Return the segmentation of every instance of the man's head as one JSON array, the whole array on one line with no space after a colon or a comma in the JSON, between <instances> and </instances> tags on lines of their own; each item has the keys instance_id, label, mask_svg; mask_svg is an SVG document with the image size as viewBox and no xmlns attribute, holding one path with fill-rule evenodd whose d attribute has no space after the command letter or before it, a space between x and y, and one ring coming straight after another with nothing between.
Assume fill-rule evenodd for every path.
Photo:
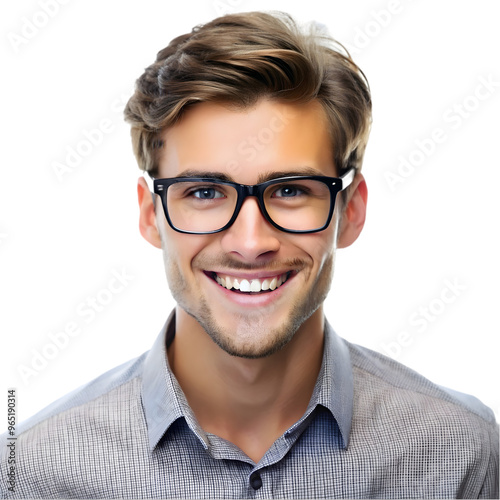
<instances>
[{"instance_id":1,"label":"man's head","mask_svg":"<svg viewBox=\"0 0 500 500\"><path fill-rule=\"evenodd\" d=\"M360 72L349 58L327 46L325 35L302 35L288 17L250 13L223 17L176 39L158 55L157 62L147 69L126 109L127 119L131 122L134 148L140 166L158 178L176 179L175 190L170 186L165 196L172 209L184 211L185 229L212 223L205 210L218 220L231 195L227 186L215 187L206 178L223 180L249 186L282 177L315 175L321 179L338 177L350 168L360 169L370 124L370 96ZM169 287L179 306L178 313L194 318L193 329L200 325L223 350L235 356L254 358L268 356L288 344L309 320L321 324L321 307L330 287L336 246L347 246L355 240L363 227L366 201L366 186L359 173L349 189L349 196L341 226L336 208L331 224L317 232L298 234L282 231L263 215L262 205L266 207L273 221L295 228L304 213L309 218L308 203L296 205L306 194L309 201L315 198L321 206L331 203L329 194L321 191L316 195L310 184L301 182L297 188L287 183L269 189L260 204L253 194L243 200L238 215L230 227L211 234L184 234L167 224L160 205L155 209L146 183L141 178L138 188L141 212L140 225L142 235L154 245L163 249ZM195 189L189 184L177 184L180 178L205 178ZM272 209L277 207L292 214L284 218Z\"/></svg>"},{"instance_id":2,"label":"man's head","mask_svg":"<svg viewBox=\"0 0 500 500\"><path fill-rule=\"evenodd\" d=\"M155 63L149 66L137 82L137 87L125 110L126 119L131 125L134 151L140 168L156 174L158 166L158 156L164 146L161 132L176 123L187 109L201 102L222 102L244 109L253 105L261 98L296 104L317 100L325 111L328 119L337 173L341 174L351 167L360 170L369 133L371 118L371 102L369 90L363 75L341 46L315 25L303 33L290 17L281 13L274 15L260 12L226 15L194 29L190 33L177 37L165 48L159 52Z\"/></svg>"}]
</instances>

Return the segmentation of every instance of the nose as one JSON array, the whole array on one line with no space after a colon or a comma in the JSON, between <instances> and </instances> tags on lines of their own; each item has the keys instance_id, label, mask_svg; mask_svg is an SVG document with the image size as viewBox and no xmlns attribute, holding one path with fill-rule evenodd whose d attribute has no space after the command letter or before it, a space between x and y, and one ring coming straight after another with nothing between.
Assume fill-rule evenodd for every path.
<instances>
[{"instance_id":1,"label":"nose","mask_svg":"<svg viewBox=\"0 0 500 500\"><path fill-rule=\"evenodd\" d=\"M254 261L265 255L269 256L278 251L280 247L279 230L273 227L265 218L261 211L257 201L254 197L248 197L243 203L239 213L234 223L226 230L223 233L221 242L223 250L228 253L237 254L246 261Z\"/></svg>"}]
</instances>

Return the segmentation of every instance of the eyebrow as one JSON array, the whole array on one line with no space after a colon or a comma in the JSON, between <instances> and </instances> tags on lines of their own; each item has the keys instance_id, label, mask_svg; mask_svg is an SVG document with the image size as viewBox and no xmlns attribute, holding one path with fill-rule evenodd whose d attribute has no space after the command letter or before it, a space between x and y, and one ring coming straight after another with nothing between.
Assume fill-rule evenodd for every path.
<instances>
[{"instance_id":1,"label":"eyebrow","mask_svg":"<svg viewBox=\"0 0 500 500\"><path fill-rule=\"evenodd\" d=\"M282 171L272 171L260 174L258 177L258 184L279 178L298 176L308 176L313 175L320 176L324 176L324 173L314 168L304 166L292 170ZM182 172L175 178L187 177L188 178L195 178L195 177L216 179L221 181L232 182L236 182L231 176L225 173L216 171L209 171L189 169Z\"/></svg>"},{"instance_id":2,"label":"eyebrow","mask_svg":"<svg viewBox=\"0 0 500 500\"><path fill-rule=\"evenodd\" d=\"M185 178L183 177L191 178L197 178L195 177L206 178L216 179L218 180L230 182L234 182L234 180L228 175L222 172L212 171L207 171L190 169L182 172L174 178Z\"/></svg>"}]
</instances>

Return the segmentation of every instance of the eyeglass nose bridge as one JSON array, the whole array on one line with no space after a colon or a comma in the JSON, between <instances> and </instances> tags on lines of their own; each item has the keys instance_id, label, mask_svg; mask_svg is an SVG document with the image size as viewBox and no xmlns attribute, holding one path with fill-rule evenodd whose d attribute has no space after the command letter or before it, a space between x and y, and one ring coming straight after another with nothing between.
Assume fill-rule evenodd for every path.
<instances>
[{"instance_id":1,"label":"eyeglass nose bridge","mask_svg":"<svg viewBox=\"0 0 500 500\"><path fill-rule=\"evenodd\" d=\"M261 213L268 222L275 227L279 227L270 217L266 210L263 195L265 186L259 185L236 185L238 196L237 201L232 218L224 228L224 229L228 229L236 220L246 199L250 197L255 197Z\"/></svg>"}]
</instances>

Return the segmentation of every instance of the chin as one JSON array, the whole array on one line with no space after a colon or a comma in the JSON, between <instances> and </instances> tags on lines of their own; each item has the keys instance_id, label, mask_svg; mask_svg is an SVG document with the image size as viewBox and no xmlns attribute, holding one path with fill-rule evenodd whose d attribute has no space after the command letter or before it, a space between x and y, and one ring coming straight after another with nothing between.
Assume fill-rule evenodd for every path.
<instances>
[{"instance_id":1,"label":"chin","mask_svg":"<svg viewBox=\"0 0 500 500\"><path fill-rule=\"evenodd\" d=\"M216 345L231 356L249 359L259 359L268 357L285 348L294 337L301 326L318 310L322 301L317 302L313 305L310 301L300 304L294 304L287 313L282 314L281 318L288 316L286 321L279 318L275 320L275 325L270 325L270 315L257 312L251 315L239 316L235 317L231 325L223 324L215 320L214 316L209 309L206 302L202 300L199 313L193 316Z\"/></svg>"}]
</instances>

